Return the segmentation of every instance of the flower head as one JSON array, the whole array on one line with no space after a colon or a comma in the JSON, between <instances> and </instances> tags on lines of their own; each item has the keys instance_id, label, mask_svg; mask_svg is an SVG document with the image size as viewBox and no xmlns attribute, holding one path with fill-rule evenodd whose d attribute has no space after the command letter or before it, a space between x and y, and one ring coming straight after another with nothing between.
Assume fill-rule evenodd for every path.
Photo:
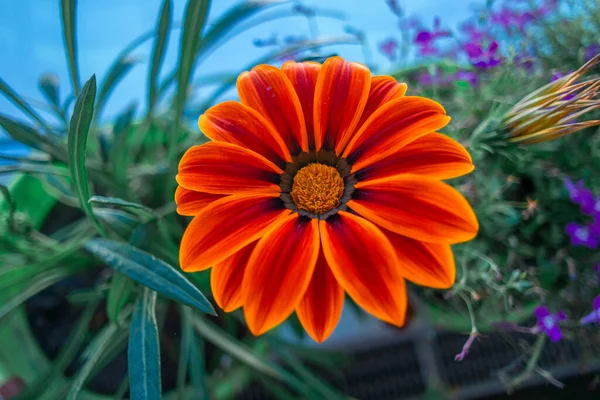
<instances>
[{"instance_id":1,"label":"flower head","mask_svg":"<svg viewBox=\"0 0 600 400\"><path fill-rule=\"evenodd\" d=\"M498 66L501 62L501 60L497 54L498 50L498 43L494 40L489 43L485 48L481 42L470 42L465 45L465 50L473 66L479 69L490 69Z\"/></svg>"},{"instance_id":2,"label":"flower head","mask_svg":"<svg viewBox=\"0 0 600 400\"><path fill-rule=\"evenodd\" d=\"M399 46L396 40L392 38L390 38L382 42L379 46L379 48L382 54L384 54L390 61L394 61L395 60L397 55L397 51Z\"/></svg>"},{"instance_id":3,"label":"flower head","mask_svg":"<svg viewBox=\"0 0 600 400\"><path fill-rule=\"evenodd\" d=\"M438 54L439 51L435 45L435 43L439 38L448 37L451 35L450 31L441 29L441 24L440 19L436 17L434 21L434 27L432 31L427 30L423 30L419 31L415 39L415 43L419 46L419 54L425 56Z\"/></svg>"},{"instance_id":4,"label":"flower head","mask_svg":"<svg viewBox=\"0 0 600 400\"><path fill-rule=\"evenodd\" d=\"M593 322L600 324L600 295L597 295L593 302L593 311L592 311L581 319L580 324L585 325L589 324Z\"/></svg>"},{"instance_id":5,"label":"flower head","mask_svg":"<svg viewBox=\"0 0 600 400\"><path fill-rule=\"evenodd\" d=\"M566 320L567 318L566 314L562 310L555 314L550 313L547 307L543 306L539 306L534 310L534 314L537 319L537 326L540 332L544 333L549 337L551 341L558 342L561 338L560 322Z\"/></svg>"},{"instance_id":6,"label":"flower head","mask_svg":"<svg viewBox=\"0 0 600 400\"><path fill-rule=\"evenodd\" d=\"M199 119L199 127L212 141L189 149L180 161L175 198L179 214L194 216L183 237L180 250L180 266L187 272L211 269L211 285L215 301L228 313L242 306L249 329L258 336L283 322L295 311L307 332L318 342L327 339L339 321L345 293L368 312L389 323L403 326L407 304L405 280L429 287L449 288L455 280L455 266L450 245L472 239L478 231L478 221L464 196L441 180L464 175L474 169L469 155L460 144L437 132L450 121L440 104L422 97L404 96L407 86L388 76L371 76L367 67L332 56L322 64L286 62L281 69L263 64L238 76L237 87L241 102L227 101L210 108Z\"/></svg>"},{"instance_id":7,"label":"flower head","mask_svg":"<svg viewBox=\"0 0 600 400\"><path fill-rule=\"evenodd\" d=\"M573 222L567 224L565 231L570 237L572 245L577 246L584 246L593 249L597 248L599 243L599 238L591 232L589 228L578 224Z\"/></svg>"},{"instance_id":8,"label":"flower head","mask_svg":"<svg viewBox=\"0 0 600 400\"><path fill-rule=\"evenodd\" d=\"M600 120L579 121L580 117L587 113L600 108L600 99L597 98L600 87L600 78L592 79L578 83L576 81L595 66L600 60L599 54L576 71L549 83L525 97L513 107L505 117L504 125L511 135L511 141L520 143L529 144L547 141L576 132L588 127L600 125Z\"/></svg>"},{"instance_id":9,"label":"flower head","mask_svg":"<svg viewBox=\"0 0 600 400\"><path fill-rule=\"evenodd\" d=\"M597 202L591 190L585 187L584 181L580 180L575 184L570 178L566 178L564 182L572 202L580 206L583 213L589 215L593 215L596 207L597 206ZM600 206L598 206L599 210L600 213Z\"/></svg>"}]
</instances>

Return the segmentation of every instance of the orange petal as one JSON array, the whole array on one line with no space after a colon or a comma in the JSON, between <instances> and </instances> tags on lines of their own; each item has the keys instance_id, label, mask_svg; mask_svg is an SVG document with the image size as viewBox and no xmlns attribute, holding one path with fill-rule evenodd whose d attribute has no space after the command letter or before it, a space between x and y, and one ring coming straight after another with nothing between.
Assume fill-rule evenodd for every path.
<instances>
[{"instance_id":1,"label":"orange petal","mask_svg":"<svg viewBox=\"0 0 600 400\"><path fill-rule=\"evenodd\" d=\"M317 78L322 65L314 62L307 62L297 63L293 61L289 61L283 64L282 69L291 82L298 96L304 115L306 125L309 149L314 150L315 144L313 121L314 97Z\"/></svg>"},{"instance_id":2,"label":"orange petal","mask_svg":"<svg viewBox=\"0 0 600 400\"><path fill-rule=\"evenodd\" d=\"M422 176L417 175L403 174L375 180L358 182L355 186L354 198L347 203L350 208L369 220L388 230L414 239L432 243L442 243L451 244L467 241L475 237L479 228L477 219L471 207L465 198L455 189L446 183Z\"/></svg>"},{"instance_id":3,"label":"orange petal","mask_svg":"<svg viewBox=\"0 0 600 400\"><path fill-rule=\"evenodd\" d=\"M187 272L192 272L204 270L227 258L264 235L273 225L277 220L290 214L291 210L285 209L277 194L256 195L234 195L228 196L214 202L194 218L188 226L183 236L180 247L180 264L182 269Z\"/></svg>"},{"instance_id":4,"label":"orange petal","mask_svg":"<svg viewBox=\"0 0 600 400\"><path fill-rule=\"evenodd\" d=\"M329 267L321 250L309 285L301 301L296 308L297 315L302 325L309 335L317 342L321 343L331 335L338 323L342 312L344 300L344 291L335 278Z\"/></svg>"},{"instance_id":5,"label":"orange petal","mask_svg":"<svg viewBox=\"0 0 600 400\"><path fill-rule=\"evenodd\" d=\"M284 140L292 154L296 154L302 151L308 152L308 140L305 122L300 102L292 84L285 74L278 68L267 65L260 65L255 67L249 72L245 72L240 75L237 82L238 93L242 103L254 109L271 122Z\"/></svg>"},{"instance_id":6,"label":"orange petal","mask_svg":"<svg viewBox=\"0 0 600 400\"><path fill-rule=\"evenodd\" d=\"M361 127L364 123L374 112L379 107L391 100L402 97L406 92L408 86L404 83L398 83L392 76L375 76L371 78L371 84L368 99L360 120L357 126Z\"/></svg>"},{"instance_id":7,"label":"orange petal","mask_svg":"<svg viewBox=\"0 0 600 400\"><path fill-rule=\"evenodd\" d=\"M408 96L389 101L375 111L353 137L343 153L343 157L347 158L352 165L352 172L366 167L392 154L418 138L443 127L450 121L441 105L435 101L419 97Z\"/></svg>"},{"instance_id":8,"label":"orange petal","mask_svg":"<svg viewBox=\"0 0 600 400\"><path fill-rule=\"evenodd\" d=\"M244 305L244 315L250 331L255 335L259 335L273 328L288 318L302 298L310 282L315 266L320 248L318 226L318 220L299 217L296 213L281 219L280 223L261 238L250 258L244 277L242 288L242 294Z\"/></svg>"},{"instance_id":9,"label":"orange petal","mask_svg":"<svg viewBox=\"0 0 600 400\"><path fill-rule=\"evenodd\" d=\"M335 149L337 154L340 154L354 132L367 101L370 87L370 71L364 65L348 62L340 57L331 57L325 61L317 78L315 93L314 118L315 145L317 151L323 147L327 150Z\"/></svg>"},{"instance_id":10,"label":"orange petal","mask_svg":"<svg viewBox=\"0 0 600 400\"><path fill-rule=\"evenodd\" d=\"M196 215L213 202L223 197L221 195L199 192L187 189L178 185L175 194L175 202L177 205L177 213L186 216L192 216Z\"/></svg>"},{"instance_id":11,"label":"orange petal","mask_svg":"<svg viewBox=\"0 0 600 400\"><path fill-rule=\"evenodd\" d=\"M202 145L191 147L184 155L179 164L179 169L176 179L179 184L185 188L197 191L219 194L269 193L279 193L281 190L279 186L280 176L283 171L273 163L262 156L248 149L237 145L224 142L209 142Z\"/></svg>"},{"instance_id":12,"label":"orange petal","mask_svg":"<svg viewBox=\"0 0 600 400\"><path fill-rule=\"evenodd\" d=\"M379 228L362 217L341 211L321 223L320 230L323 252L328 264L336 279L354 301L367 311L378 318L395 325L403 326L407 303L405 284L394 248Z\"/></svg>"},{"instance_id":13,"label":"orange petal","mask_svg":"<svg viewBox=\"0 0 600 400\"><path fill-rule=\"evenodd\" d=\"M430 133L408 144L396 152L364 169L357 171L361 180L377 179L404 173L423 175L440 180L458 177L471 172L474 168L470 155L464 147L448 136L437 133Z\"/></svg>"},{"instance_id":14,"label":"orange petal","mask_svg":"<svg viewBox=\"0 0 600 400\"><path fill-rule=\"evenodd\" d=\"M212 293L217 304L226 312L231 312L242 306L242 283L245 270L252 252L255 249L256 241L246 246L226 259L214 265L211 271L210 281Z\"/></svg>"},{"instance_id":15,"label":"orange petal","mask_svg":"<svg viewBox=\"0 0 600 400\"><path fill-rule=\"evenodd\" d=\"M222 141L238 145L252 150L277 164L282 168L286 162L291 162L291 156L284 140L271 124L255 110L238 102L226 101L210 108L199 118L198 123L200 130L213 141Z\"/></svg>"},{"instance_id":16,"label":"orange petal","mask_svg":"<svg viewBox=\"0 0 600 400\"><path fill-rule=\"evenodd\" d=\"M418 241L392 232L387 230L383 230L384 234L390 241L396 252L399 261L401 273L406 279L418 285L440 289L449 289L455 282L456 269L453 254L450 245L444 244L435 244Z\"/></svg>"}]
</instances>

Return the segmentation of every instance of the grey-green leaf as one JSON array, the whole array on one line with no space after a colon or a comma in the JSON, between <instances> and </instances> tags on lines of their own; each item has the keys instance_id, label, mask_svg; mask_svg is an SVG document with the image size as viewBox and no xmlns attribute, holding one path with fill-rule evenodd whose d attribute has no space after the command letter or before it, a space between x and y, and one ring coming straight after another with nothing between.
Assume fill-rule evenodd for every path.
<instances>
[{"instance_id":1,"label":"grey-green leaf","mask_svg":"<svg viewBox=\"0 0 600 400\"><path fill-rule=\"evenodd\" d=\"M74 400L78 399L81 391L92 370L100 360L104 354L114 335L119 331L115 324L109 324L95 337L85 350L82 357L86 358L83 365L79 370L72 383L71 388L67 396L67 400Z\"/></svg>"},{"instance_id":2,"label":"grey-green leaf","mask_svg":"<svg viewBox=\"0 0 600 400\"><path fill-rule=\"evenodd\" d=\"M159 340L157 325L155 314L156 292L146 288L136 304L131 323L130 330L128 352L128 364L130 387L130 399L135 400L148 400L161 399L161 386Z\"/></svg>"},{"instance_id":3,"label":"grey-green leaf","mask_svg":"<svg viewBox=\"0 0 600 400\"><path fill-rule=\"evenodd\" d=\"M61 0L61 17L63 32L63 37L68 66L74 92L77 97L80 91L77 52L76 27L76 18L77 0Z\"/></svg>"},{"instance_id":4,"label":"grey-green leaf","mask_svg":"<svg viewBox=\"0 0 600 400\"><path fill-rule=\"evenodd\" d=\"M0 78L0 92L9 100L26 114L28 115L43 128L46 132L51 133L51 129L41 117L41 116L34 111L9 85Z\"/></svg>"},{"instance_id":5,"label":"grey-green leaf","mask_svg":"<svg viewBox=\"0 0 600 400\"><path fill-rule=\"evenodd\" d=\"M40 78L38 85L40 90L47 100L52 104L60 108L59 84L59 81L57 76L53 74L43 74Z\"/></svg>"},{"instance_id":6,"label":"grey-green leaf","mask_svg":"<svg viewBox=\"0 0 600 400\"><path fill-rule=\"evenodd\" d=\"M122 208L131 208L141 210L151 216L155 216L154 210L138 203L128 201L120 198L112 197L96 196L92 196L88 201L91 203L96 203L100 204L116 206Z\"/></svg>"},{"instance_id":7,"label":"grey-green leaf","mask_svg":"<svg viewBox=\"0 0 600 400\"><path fill-rule=\"evenodd\" d=\"M212 315L216 315L213 307L203 294L177 270L163 261L128 244L104 239L93 239L86 243L85 248L106 264L145 286L175 301L201 310Z\"/></svg>"},{"instance_id":8,"label":"grey-green leaf","mask_svg":"<svg viewBox=\"0 0 600 400\"><path fill-rule=\"evenodd\" d=\"M106 231L94 214L91 205L88 201L90 196L88 185L87 172L85 164L86 156L86 148L89 130L93 116L96 91L96 80L95 75L93 75L86 83L76 101L72 117L69 124L68 141L68 155L69 167L76 192L83 210L88 216L102 235L106 235Z\"/></svg>"},{"instance_id":9,"label":"grey-green leaf","mask_svg":"<svg viewBox=\"0 0 600 400\"><path fill-rule=\"evenodd\" d=\"M157 26L156 33L156 37L153 50L151 67L149 71L148 82L148 115L152 114L157 98L157 92L158 78L163 61L166 47L167 47L170 30L172 4L172 0L164 0Z\"/></svg>"}]
</instances>

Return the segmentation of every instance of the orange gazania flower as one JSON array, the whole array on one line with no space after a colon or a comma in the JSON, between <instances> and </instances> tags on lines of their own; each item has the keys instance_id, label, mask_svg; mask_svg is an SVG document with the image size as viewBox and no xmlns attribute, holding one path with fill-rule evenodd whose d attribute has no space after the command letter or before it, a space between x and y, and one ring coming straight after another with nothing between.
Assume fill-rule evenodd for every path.
<instances>
[{"instance_id":1,"label":"orange gazania flower","mask_svg":"<svg viewBox=\"0 0 600 400\"><path fill-rule=\"evenodd\" d=\"M441 105L427 98L404 96L407 87L388 76L372 76L365 66L334 57L322 64L286 62L281 69L263 64L239 76L237 86L241 102L226 101L213 107L198 119L201 131L213 141L189 149L180 161L176 197L179 214L194 216L181 241L180 265L187 273L211 268L211 285L216 303L228 313L242 306L249 329L257 336L285 321L295 311L308 334L319 343L330 335L340 319L345 292L366 311L391 324L403 326L407 304L405 280L435 288L449 288L455 280L455 265L450 245L474 238L479 224L469 204L460 193L440 180L460 176L473 170L472 160L462 145L435 131L445 126L450 119Z\"/></svg>"}]
</instances>

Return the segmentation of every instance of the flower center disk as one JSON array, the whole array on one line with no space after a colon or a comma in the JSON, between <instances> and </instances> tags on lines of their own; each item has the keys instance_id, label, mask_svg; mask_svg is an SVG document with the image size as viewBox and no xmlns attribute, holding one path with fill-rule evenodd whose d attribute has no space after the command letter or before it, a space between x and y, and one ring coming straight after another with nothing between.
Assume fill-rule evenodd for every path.
<instances>
[{"instance_id":1,"label":"flower center disk","mask_svg":"<svg viewBox=\"0 0 600 400\"><path fill-rule=\"evenodd\" d=\"M344 191L344 181L337 169L331 166L317 163L312 163L300 169L295 176L290 194L298 209L304 210L313 214L320 215L325 213L333 209L339 205Z\"/></svg>"}]
</instances>

